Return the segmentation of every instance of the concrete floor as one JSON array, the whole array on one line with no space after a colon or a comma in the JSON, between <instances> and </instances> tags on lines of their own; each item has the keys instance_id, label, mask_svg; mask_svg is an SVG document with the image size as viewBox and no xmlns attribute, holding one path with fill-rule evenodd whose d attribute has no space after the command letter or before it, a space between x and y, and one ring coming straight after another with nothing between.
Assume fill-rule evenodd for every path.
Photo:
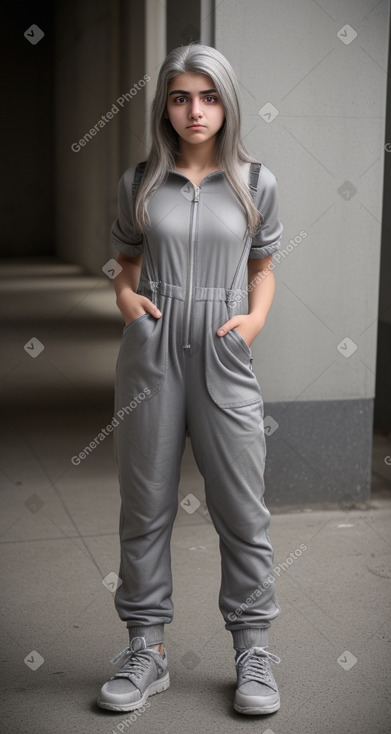
<instances>
[{"instance_id":1,"label":"concrete floor","mask_svg":"<svg viewBox=\"0 0 391 734\"><path fill-rule=\"evenodd\" d=\"M55 266L39 261L34 265L3 267L0 300L4 348L0 366L3 415L0 446L2 475L0 535L2 592L1 641L2 648L1 733L110 734L131 730L151 734L182 732L189 734L256 731L260 734L378 734L389 731L391 718L390 670L390 529L391 511L390 490L391 468L383 459L391 454L390 442L385 437L375 436L373 496L368 509L322 511L305 506L294 512L272 513L270 531L277 567L304 543L308 548L277 578L277 593L283 611L269 632L269 650L282 658L273 668L281 696L281 709L271 716L243 717L231 708L235 686L234 650L217 606L220 572L218 538L206 510L202 482L188 444L183 464L179 500L191 492L202 504L192 515L179 507L172 540L175 619L165 630L171 677L170 690L150 698L150 707L136 720L99 709L94 702L101 685L114 671L109 660L127 644L127 631L115 612L112 594L101 581L119 569L118 515L119 497L111 435L77 466L70 461L112 420L113 372L123 324L114 304L112 283L105 278L84 277L76 266ZM272 487L267 488L265 500L272 509ZM35 357L39 349L38 338L45 348Z\"/></svg>"}]
</instances>

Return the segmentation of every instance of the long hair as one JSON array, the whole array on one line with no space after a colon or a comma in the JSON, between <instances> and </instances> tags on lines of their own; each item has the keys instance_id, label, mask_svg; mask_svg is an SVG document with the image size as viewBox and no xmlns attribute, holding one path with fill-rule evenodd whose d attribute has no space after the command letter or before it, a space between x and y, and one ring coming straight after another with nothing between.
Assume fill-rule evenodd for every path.
<instances>
[{"instance_id":1,"label":"long hair","mask_svg":"<svg viewBox=\"0 0 391 734\"><path fill-rule=\"evenodd\" d=\"M239 162L256 162L245 149L240 134L241 119L238 84L233 69L227 60L219 51L212 47L192 42L190 44L173 49L167 56L160 68L155 95L152 104L151 127L151 136L152 142L142 182L139 188L135 203L135 224L142 234L151 225L147 209L147 201L152 192L160 186L167 177L169 169L176 169L175 154L179 153L178 135L168 118L164 117L167 100L169 83L173 77L182 73L193 72L207 75L211 78L224 107L225 119L216 137L216 158L245 210L247 221L247 233L252 237L263 222L262 215L255 206L240 171Z\"/></svg>"}]
</instances>

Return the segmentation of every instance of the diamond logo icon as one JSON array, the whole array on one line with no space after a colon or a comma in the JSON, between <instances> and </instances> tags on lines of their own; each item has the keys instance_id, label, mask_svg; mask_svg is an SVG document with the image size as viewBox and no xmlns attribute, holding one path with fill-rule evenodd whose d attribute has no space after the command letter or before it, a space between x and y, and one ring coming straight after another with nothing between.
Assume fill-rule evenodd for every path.
<instances>
[{"instance_id":1,"label":"diamond logo icon","mask_svg":"<svg viewBox=\"0 0 391 734\"><path fill-rule=\"evenodd\" d=\"M349 181L345 181L337 190L341 197L346 201L348 201L353 198L353 197L357 192L357 188Z\"/></svg>"},{"instance_id":2,"label":"diamond logo icon","mask_svg":"<svg viewBox=\"0 0 391 734\"><path fill-rule=\"evenodd\" d=\"M123 269L121 265L113 257L103 265L102 270L110 279L114 279Z\"/></svg>"},{"instance_id":3,"label":"diamond logo icon","mask_svg":"<svg viewBox=\"0 0 391 734\"><path fill-rule=\"evenodd\" d=\"M29 356L35 358L39 356L44 349L43 343L37 338L33 337L24 345L24 349Z\"/></svg>"},{"instance_id":4,"label":"diamond logo icon","mask_svg":"<svg viewBox=\"0 0 391 734\"><path fill-rule=\"evenodd\" d=\"M192 670L198 665L201 660L201 657L191 650L186 653L181 657L181 661L182 663L187 669Z\"/></svg>"},{"instance_id":5,"label":"diamond logo icon","mask_svg":"<svg viewBox=\"0 0 391 734\"><path fill-rule=\"evenodd\" d=\"M264 417L263 422L260 423L259 426L266 436L270 436L278 429L279 425L279 424L272 416L268 415L268 416Z\"/></svg>"},{"instance_id":6,"label":"diamond logo icon","mask_svg":"<svg viewBox=\"0 0 391 734\"><path fill-rule=\"evenodd\" d=\"M348 337L346 337L337 345L337 349L345 358L349 358L358 348L357 344L353 340Z\"/></svg>"},{"instance_id":7,"label":"diamond logo icon","mask_svg":"<svg viewBox=\"0 0 391 734\"><path fill-rule=\"evenodd\" d=\"M189 514L193 514L201 505L200 501L190 492L180 503L181 507Z\"/></svg>"},{"instance_id":8,"label":"diamond logo icon","mask_svg":"<svg viewBox=\"0 0 391 734\"><path fill-rule=\"evenodd\" d=\"M351 25L347 24L341 28L337 33L337 37L346 45L348 45L357 38L357 33Z\"/></svg>"},{"instance_id":9,"label":"diamond logo icon","mask_svg":"<svg viewBox=\"0 0 391 734\"><path fill-rule=\"evenodd\" d=\"M102 584L113 594L122 583L122 581L118 575L114 572L110 572L102 581Z\"/></svg>"},{"instance_id":10,"label":"diamond logo icon","mask_svg":"<svg viewBox=\"0 0 391 734\"><path fill-rule=\"evenodd\" d=\"M194 188L190 183L186 183L180 190L182 195L189 201L193 201L194 197Z\"/></svg>"},{"instance_id":11,"label":"diamond logo icon","mask_svg":"<svg viewBox=\"0 0 391 734\"><path fill-rule=\"evenodd\" d=\"M37 494L33 494L28 497L24 503L24 506L29 509L31 513L35 513L39 511L42 507L44 503Z\"/></svg>"},{"instance_id":12,"label":"diamond logo icon","mask_svg":"<svg viewBox=\"0 0 391 734\"><path fill-rule=\"evenodd\" d=\"M36 45L45 35L43 31L36 24L32 24L24 33L24 37L33 45Z\"/></svg>"},{"instance_id":13,"label":"diamond logo icon","mask_svg":"<svg viewBox=\"0 0 391 734\"><path fill-rule=\"evenodd\" d=\"M264 105L258 110L258 114L266 123L270 123L279 115L279 110L271 103L269 102Z\"/></svg>"},{"instance_id":14,"label":"diamond logo icon","mask_svg":"<svg viewBox=\"0 0 391 734\"><path fill-rule=\"evenodd\" d=\"M44 663L44 659L36 650L32 650L24 659L25 664L32 670L35 671Z\"/></svg>"},{"instance_id":15,"label":"diamond logo icon","mask_svg":"<svg viewBox=\"0 0 391 734\"><path fill-rule=\"evenodd\" d=\"M337 659L338 664L346 671L350 670L357 662L357 658L348 650L345 650Z\"/></svg>"}]
</instances>

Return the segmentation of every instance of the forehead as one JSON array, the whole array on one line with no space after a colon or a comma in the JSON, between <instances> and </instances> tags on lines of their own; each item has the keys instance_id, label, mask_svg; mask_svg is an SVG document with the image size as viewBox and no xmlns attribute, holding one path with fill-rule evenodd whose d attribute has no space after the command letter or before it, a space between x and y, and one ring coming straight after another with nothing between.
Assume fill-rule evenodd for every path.
<instances>
[{"instance_id":1,"label":"forehead","mask_svg":"<svg viewBox=\"0 0 391 734\"><path fill-rule=\"evenodd\" d=\"M210 89L215 88L214 82L208 75L195 72L185 72L177 75L169 81L168 92L178 89L184 90L193 93L198 93L198 92Z\"/></svg>"}]
</instances>

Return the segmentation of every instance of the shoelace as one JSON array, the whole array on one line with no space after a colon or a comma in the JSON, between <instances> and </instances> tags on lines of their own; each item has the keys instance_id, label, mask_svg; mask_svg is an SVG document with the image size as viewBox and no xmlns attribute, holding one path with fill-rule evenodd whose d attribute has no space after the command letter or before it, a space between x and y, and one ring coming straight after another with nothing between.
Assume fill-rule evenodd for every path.
<instances>
[{"instance_id":1,"label":"shoelace","mask_svg":"<svg viewBox=\"0 0 391 734\"><path fill-rule=\"evenodd\" d=\"M143 650L134 652L129 646L120 653L112 659L111 663L113 664L118 661L121 657L130 655L130 657L116 674L117 675L125 674L126 675L132 674L137 678L141 677L149 665L150 659L148 661L149 653L154 651L149 649L146 655L146 650Z\"/></svg>"},{"instance_id":2,"label":"shoelace","mask_svg":"<svg viewBox=\"0 0 391 734\"><path fill-rule=\"evenodd\" d=\"M111 664L115 665L114 664L123 657L127 655L132 655L133 651L131 647L129 645L125 648L111 660Z\"/></svg>"},{"instance_id":3,"label":"shoelace","mask_svg":"<svg viewBox=\"0 0 391 734\"><path fill-rule=\"evenodd\" d=\"M272 682L268 665L269 660L278 664L282 661L278 656L266 651L264 647L254 647L241 653L236 660L236 665L242 665L242 677L260 681L261 682Z\"/></svg>"}]
</instances>

